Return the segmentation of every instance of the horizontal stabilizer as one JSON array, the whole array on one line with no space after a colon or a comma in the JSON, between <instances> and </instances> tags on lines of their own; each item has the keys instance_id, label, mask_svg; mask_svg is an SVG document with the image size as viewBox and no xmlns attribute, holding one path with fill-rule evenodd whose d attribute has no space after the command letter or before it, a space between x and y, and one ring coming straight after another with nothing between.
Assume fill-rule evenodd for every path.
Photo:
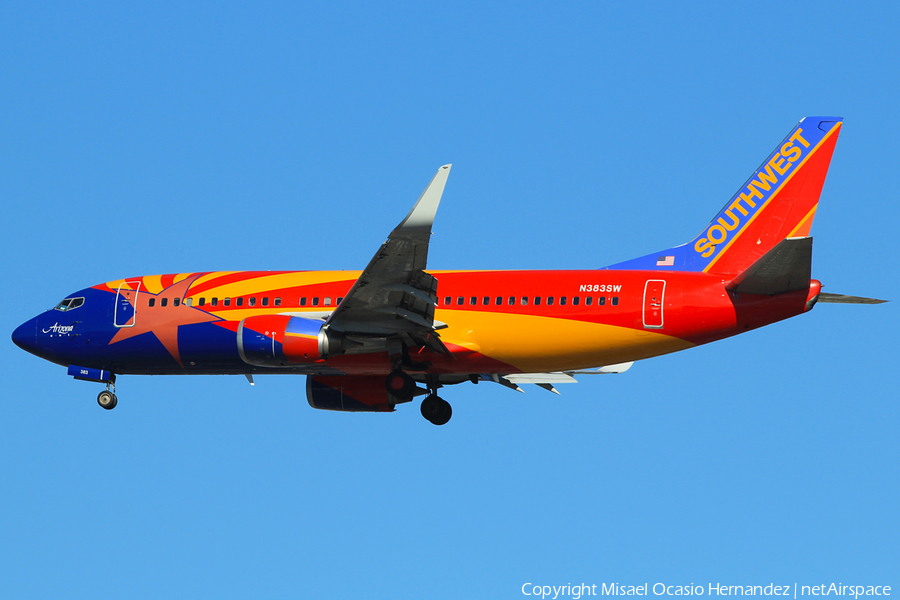
<instances>
[{"instance_id":1,"label":"horizontal stabilizer","mask_svg":"<svg viewBox=\"0 0 900 600\"><path fill-rule=\"evenodd\" d=\"M731 281L727 286L730 291L746 294L764 294L769 295L807 289L810 285L811 273L812 237L802 237L800 238L786 238L777 244Z\"/></svg>"},{"instance_id":2,"label":"horizontal stabilizer","mask_svg":"<svg viewBox=\"0 0 900 600\"><path fill-rule=\"evenodd\" d=\"M817 302L824 303L835 303L858 304L878 304L888 302L884 300L862 297L828 293L820 293L818 296Z\"/></svg>"}]
</instances>

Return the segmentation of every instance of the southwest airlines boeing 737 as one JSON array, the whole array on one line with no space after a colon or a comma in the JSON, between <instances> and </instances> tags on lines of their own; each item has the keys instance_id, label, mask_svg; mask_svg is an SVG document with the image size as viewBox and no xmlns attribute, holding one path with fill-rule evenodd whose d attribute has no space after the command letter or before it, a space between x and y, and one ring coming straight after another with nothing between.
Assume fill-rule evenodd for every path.
<instances>
[{"instance_id":1,"label":"southwest airlines boeing 737","mask_svg":"<svg viewBox=\"0 0 900 600\"><path fill-rule=\"evenodd\" d=\"M126 374L238 374L252 382L255 374L304 374L308 402L314 408L341 411L390 411L422 394L421 412L432 424L443 425L451 418L451 406L436 393L444 385L491 380L513 389L530 382L556 393L555 385L574 381L575 374L624 372L632 362L705 344L807 312L818 302L875 303L883 301L821 292L821 282L811 278L812 238L808 236L843 119L836 117L807 117L800 121L702 231L688 243L596 270L508 271L433 271L425 269L432 226L451 166L441 166L406 218L394 229L363 271L209 272L128 277L79 290L16 329L11 338L20 348L67 368L73 378L106 384L97 401L105 410L116 407L115 377Z\"/></svg>"}]
</instances>

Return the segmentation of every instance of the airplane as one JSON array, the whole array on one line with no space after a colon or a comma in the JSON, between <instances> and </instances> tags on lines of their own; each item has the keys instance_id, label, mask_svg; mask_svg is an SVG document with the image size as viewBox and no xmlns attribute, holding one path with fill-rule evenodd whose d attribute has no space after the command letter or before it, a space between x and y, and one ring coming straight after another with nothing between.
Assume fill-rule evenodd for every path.
<instances>
[{"instance_id":1,"label":"airplane","mask_svg":"<svg viewBox=\"0 0 900 600\"><path fill-rule=\"evenodd\" d=\"M636 361L699 346L807 312L818 302L875 304L885 301L823 292L821 282L811 278L812 240L810 230L842 122L841 117L806 117L799 122L693 241L595 270L498 271L432 271L425 268L432 226L452 165L441 166L415 204L362 271L271 271L182 273L124 278L81 289L14 330L13 342L32 354L65 367L73 378L105 384L96 401L106 410L116 408L115 379L119 375L210 374L244 375L252 385L257 374L306 374L306 396L312 408L348 412L387 412L422 395L421 414L435 426L448 423L453 410L437 393L442 387L465 382L493 382L521 392L520 384L531 383L557 394L557 384L577 382L576 375L622 373Z\"/></svg>"}]
</instances>

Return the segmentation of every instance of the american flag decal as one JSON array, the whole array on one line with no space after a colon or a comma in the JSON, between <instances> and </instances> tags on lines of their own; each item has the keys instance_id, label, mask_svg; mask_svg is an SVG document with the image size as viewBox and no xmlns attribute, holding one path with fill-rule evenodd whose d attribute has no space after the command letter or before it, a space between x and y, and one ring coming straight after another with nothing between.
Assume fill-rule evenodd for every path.
<instances>
[{"instance_id":1,"label":"american flag decal","mask_svg":"<svg viewBox=\"0 0 900 600\"><path fill-rule=\"evenodd\" d=\"M657 258L656 266L674 266L674 256L665 256Z\"/></svg>"}]
</instances>

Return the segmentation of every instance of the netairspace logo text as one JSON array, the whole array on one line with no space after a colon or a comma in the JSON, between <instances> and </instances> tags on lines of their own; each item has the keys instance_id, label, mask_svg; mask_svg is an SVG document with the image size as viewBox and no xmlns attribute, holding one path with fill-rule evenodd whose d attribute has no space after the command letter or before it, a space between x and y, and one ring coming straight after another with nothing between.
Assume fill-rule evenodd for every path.
<instances>
[{"instance_id":1,"label":"netairspace logo text","mask_svg":"<svg viewBox=\"0 0 900 600\"><path fill-rule=\"evenodd\" d=\"M791 597L795 600L800 596L837 596L852 597L857 600L862 596L891 596L891 586L879 585L845 585L841 583L810 585L787 584L783 585L772 583L765 585L730 585L718 583L709 583L706 587L691 583L687 585L671 585L664 583L629 585L619 583L547 585L526 582L521 589L522 595L538 597L544 600L562 598L577 600L583 597L596 596L647 596L651 594L658 596L780 596Z\"/></svg>"}]
</instances>

